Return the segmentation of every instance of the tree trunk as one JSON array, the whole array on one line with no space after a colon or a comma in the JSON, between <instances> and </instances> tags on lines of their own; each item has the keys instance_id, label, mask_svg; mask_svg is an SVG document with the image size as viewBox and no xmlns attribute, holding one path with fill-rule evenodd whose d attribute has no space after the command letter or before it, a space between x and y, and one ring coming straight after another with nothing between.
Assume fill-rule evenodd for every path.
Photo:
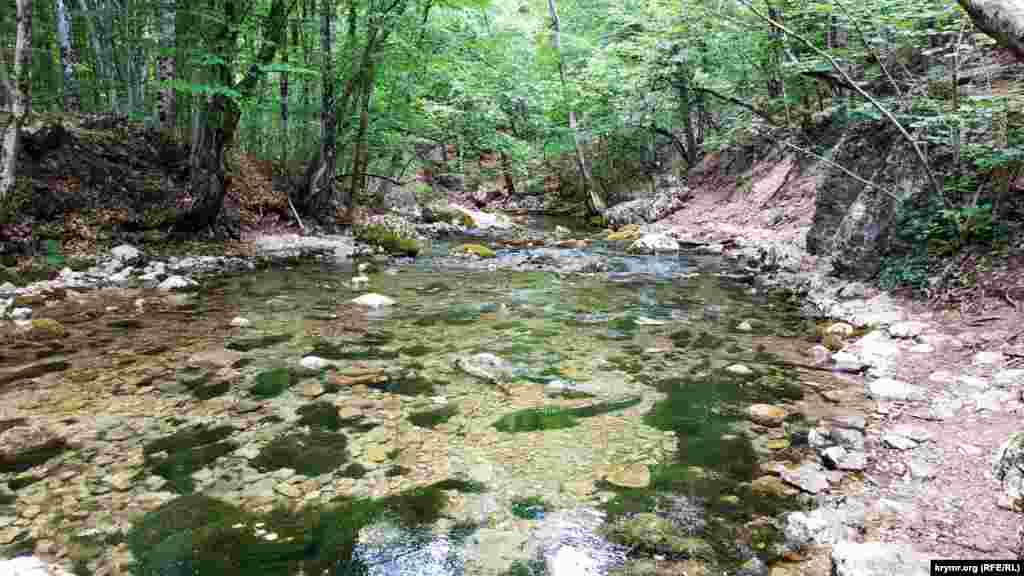
<instances>
[{"instance_id":1,"label":"tree trunk","mask_svg":"<svg viewBox=\"0 0 1024 576\"><path fill-rule=\"evenodd\" d=\"M158 111L160 125L166 130L173 130L176 125L176 92L171 83L175 80L176 57L176 0L163 0L160 11L160 56L157 63L157 70L158 80L161 85L159 96Z\"/></svg>"},{"instance_id":2,"label":"tree trunk","mask_svg":"<svg viewBox=\"0 0 1024 576\"><path fill-rule=\"evenodd\" d=\"M286 163L288 159L289 141L289 93L290 89L288 72L286 70L281 72L279 89L280 93L281 108L280 112L281 122L281 160ZM289 43L286 30L286 39L282 48L283 49L282 60L285 65L289 64ZM297 27L292 27L291 42L294 43L297 37L296 31Z\"/></svg>"},{"instance_id":3,"label":"tree trunk","mask_svg":"<svg viewBox=\"0 0 1024 576\"><path fill-rule=\"evenodd\" d=\"M192 203L188 210L179 215L174 227L174 232L188 234L212 228L220 215L228 183L224 162L226 151L233 143L241 115L240 101L220 93L209 98L205 115L194 134L190 158L190 174L189 193ZM220 83L237 91L242 99L250 97L257 88L263 67L273 61L277 48L282 42L288 7L285 0L273 0L269 15L264 25L264 38L256 58L238 84L232 84L233 68L231 58L235 51L240 27L240 17L237 0L226 0L224 7L224 19L215 49L224 61L217 68Z\"/></svg>"},{"instance_id":4,"label":"tree trunk","mask_svg":"<svg viewBox=\"0 0 1024 576\"><path fill-rule=\"evenodd\" d=\"M593 185L593 181L588 163L586 159L575 110L570 107L569 114L569 126L573 134L575 147L577 166L583 186L584 193L588 198L588 207L591 212L598 215L603 214L606 209L606 205ZM565 90L567 85L564 62L562 57L561 44L560 24L555 0L548 0L549 11L552 22L552 41L559 60L559 73L563 91Z\"/></svg>"},{"instance_id":5,"label":"tree trunk","mask_svg":"<svg viewBox=\"0 0 1024 576\"><path fill-rule=\"evenodd\" d=\"M103 39L101 35L101 27L98 23L98 19L94 16L86 19L91 25L91 29L88 35L94 56L95 71L94 75L97 87L97 100L102 102L112 94L112 74L110 70L111 66L106 57L106 53L103 48ZM95 10L87 5L84 0L78 0L79 11L83 14L94 14ZM112 110L116 110L116 100L112 99L109 104Z\"/></svg>"},{"instance_id":6,"label":"tree trunk","mask_svg":"<svg viewBox=\"0 0 1024 576\"><path fill-rule=\"evenodd\" d=\"M360 101L360 120L353 153L353 169L351 181L351 191L348 199L353 202L366 190L366 173L368 165L368 151L367 136L369 120L369 105L373 95L375 87L376 62L371 60L363 75L362 90Z\"/></svg>"},{"instance_id":7,"label":"tree trunk","mask_svg":"<svg viewBox=\"0 0 1024 576\"><path fill-rule=\"evenodd\" d=\"M81 108L80 91L75 71L75 67L78 62L78 56L72 45L72 27L70 18L63 0L55 0L55 13L57 28L57 37L60 48L60 56L63 73L64 89L64 107L67 112L78 112Z\"/></svg>"},{"instance_id":8,"label":"tree trunk","mask_svg":"<svg viewBox=\"0 0 1024 576\"><path fill-rule=\"evenodd\" d=\"M11 114L4 130L0 152L0 201L6 200L7 196L14 191L16 182L17 157L21 127L26 123L31 104L31 63L32 41L32 0L16 0L16 42L12 82L6 89L11 94Z\"/></svg>"},{"instance_id":9,"label":"tree trunk","mask_svg":"<svg viewBox=\"0 0 1024 576\"><path fill-rule=\"evenodd\" d=\"M335 192L335 182L337 155L337 113L335 99L335 84L337 80L334 69L333 50L334 38L333 31L334 3L330 0L321 0L320 13L321 26L320 37L322 61L321 68L322 87L321 92L321 144L317 156L307 169L304 200L302 204L305 212L323 219Z\"/></svg>"},{"instance_id":10,"label":"tree trunk","mask_svg":"<svg viewBox=\"0 0 1024 576\"><path fill-rule=\"evenodd\" d=\"M684 71L683 76L677 83L677 89L682 105L682 109L684 117L684 131L687 142L686 147L686 151L687 171L693 170L696 165L698 157L698 146L696 134L693 122L691 106L691 93L689 79L686 75L689 72Z\"/></svg>"},{"instance_id":11,"label":"tree trunk","mask_svg":"<svg viewBox=\"0 0 1024 576\"><path fill-rule=\"evenodd\" d=\"M1024 5L1018 0L958 0L960 4L970 16L978 28L1011 50L1019 60L1024 61Z\"/></svg>"}]
</instances>

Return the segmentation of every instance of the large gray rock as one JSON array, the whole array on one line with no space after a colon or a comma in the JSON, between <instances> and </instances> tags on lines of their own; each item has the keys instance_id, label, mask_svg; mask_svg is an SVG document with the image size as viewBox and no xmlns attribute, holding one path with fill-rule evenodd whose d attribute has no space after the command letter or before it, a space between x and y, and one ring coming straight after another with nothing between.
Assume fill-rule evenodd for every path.
<instances>
[{"instance_id":1,"label":"large gray rock","mask_svg":"<svg viewBox=\"0 0 1024 576\"><path fill-rule=\"evenodd\" d=\"M927 576L930 571L929 561L923 556L914 551L910 545L875 542L859 543L846 541L836 544L833 548L831 557L832 569L832 576Z\"/></svg>"},{"instance_id":2,"label":"large gray rock","mask_svg":"<svg viewBox=\"0 0 1024 576\"><path fill-rule=\"evenodd\" d=\"M127 265L139 261L142 257L142 252L133 246L127 244L123 244L111 249L111 257Z\"/></svg>"},{"instance_id":3,"label":"large gray rock","mask_svg":"<svg viewBox=\"0 0 1024 576\"><path fill-rule=\"evenodd\" d=\"M1024 432L1018 432L1011 435L998 449L993 460L993 471L997 480L1001 482L1002 488L1009 507L1019 510L1024 510Z\"/></svg>"},{"instance_id":4,"label":"large gray rock","mask_svg":"<svg viewBox=\"0 0 1024 576\"><path fill-rule=\"evenodd\" d=\"M397 187L393 186L383 194L382 205L385 210L394 212L412 221L419 221L423 216L423 212L418 200L412 188L407 186Z\"/></svg>"},{"instance_id":5,"label":"large gray rock","mask_svg":"<svg viewBox=\"0 0 1024 576\"><path fill-rule=\"evenodd\" d=\"M997 373L994 378L993 383L996 387L1004 389L1019 389L1024 388L1024 369L1007 369Z\"/></svg>"},{"instance_id":6,"label":"large gray rock","mask_svg":"<svg viewBox=\"0 0 1024 576\"><path fill-rule=\"evenodd\" d=\"M817 462L806 462L794 469L787 468L782 471L781 477L785 482L811 494L817 494L827 489L829 485L825 470Z\"/></svg>"},{"instance_id":7,"label":"large gray rock","mask_svg":"<svg viewBox=\"0 0 1024 576\"><path fill-rule=\"evenodd\" d=\"M931 188L914 161L914 151L891 125L883 121L865 123L845 130L822 143L833 147L822 153L834 162L878 186L867 186L861 181L849 177L848 172L821 164L822 176L817 184L813 223L807 234L808 249L812 254L830 257L836 272L868 279L878 272L900 215L897 204L889 190L926 192ZM911 201L904 204L908 209L915 209L915 203Z\"/></svg>"},{"instance_id":8,"label":"large gray rock","mask_svg":"<svg viewBox=\"0 0 1024 576\"><path fill-rule=\"evenodd\" d=\"M869 333L848 347L845 351L857 357L869 370L870 374L878 376L889 375L894 372L896 362L899 358L900 354L899 344L880 329Z\"/></svg>"},{"instance_id":9,"label":"large gray rock","mask_svg":"<svg viewBox=\"0 0 1024 576\"><path fill-rule=\"evenodd\" d=\"M637 240L629 247L628 251L632 253L645 254L676 252L680 249L680 245L674 238L667 234L659 233L654 234L646 234Z\"/></svg>"},{"instance_id":10,"label":"large gray rock","mask_svg":"<svg viewBox=\"0 0 1024 576\"><path fill-rule=\"evenodd\" d=\"M660 179L655 193L649 197L622 203L613 206L606 211L605 216L611 226L615 228L630 224L642 224L656 222L681 209L690 195L689 189L682 185L673 177L667 176Z\"/></svg>"}]
</instances>

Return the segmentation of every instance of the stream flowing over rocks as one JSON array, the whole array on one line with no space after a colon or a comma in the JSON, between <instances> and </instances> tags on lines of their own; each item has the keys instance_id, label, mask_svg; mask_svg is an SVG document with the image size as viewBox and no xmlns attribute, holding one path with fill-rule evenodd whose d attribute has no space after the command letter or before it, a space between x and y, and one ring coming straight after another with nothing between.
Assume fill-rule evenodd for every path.
<instances>
[{"instance_id":1,"label":"stream flowing over rocks","mask_svg":"<svg viewBox=\"0 0 1024 576\"><path fill-rule=\"evenodd\" d=\"M812 274L795 284L811 293L799 300L756 271L780 268L786 257L771 251L731 251L687 244L651 227L615 242L561 228L555 232L433 240L417 259L360 257L351 238L270 237L255 241L255 257L149 257L137 246L118 246L87 270L66 270L51 281L0 288L6 343L0 361L0 535L0 573L35 574L46 564L84 567L96 574L161 574L171 566L270 565L279 557L308 572L329 566L341 573L452 575L794 574L815 573L815 550L823 550L832 575L917 574L922 564L910 547L870 541L879 520L908 512L905 501L878 497L874 468L907 454L903 476L911 482L929 483L941 469L943 439L927 427L883 420L904 405L929 401L929 382L951 386L951 393L930 403L927 423L964 412L1001 413L1018 403L1024 377L997 354L975 355L972 374L933 373L926 382L902 379L903 360L950 344L928 322L911 320L897 304L859 285L834 286ZM1021 498L1021 451L1014 436L989 464L1013 508ZM475 242L493 245L493 257L454 255L456 246ZM823 318L833 347L807 357ZM648 238L639 254L628 246Z\"/></svg>"}]
</instances>

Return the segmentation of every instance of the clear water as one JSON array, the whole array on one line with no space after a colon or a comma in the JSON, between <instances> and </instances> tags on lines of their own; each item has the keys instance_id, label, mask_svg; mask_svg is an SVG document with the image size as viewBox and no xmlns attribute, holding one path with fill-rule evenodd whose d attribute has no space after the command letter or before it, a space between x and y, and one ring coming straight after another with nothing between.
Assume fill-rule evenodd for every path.
<instances>
[{"instance_id":1,"label":"clear water","mask_svg":"<svg viewBox=\"0 0 1024 576\"><path fill-rule=\"evenodd\" d=\"M342 424L323 434L344 434L347 463L320 476L320 494L288 520L245 510L223 511L199 521L149 517L175 536L135 524L133 552L147 556L139 574L309 574L312 565L329 573L389 575L540 574L548 566L563 574L606 574L644 552L604 533L603 522L643 511L662 511L669 497L684 496L704 508L709 520L699 536L714 550L698 559L709 566L734 567L755 551L765 552L770 536L743 528L754 518L794 504L765 501L748 491L760 461L770 457L740 415L745 404L799 396L796 375L771 363L773 349L798 349L808 331L792 304L751 292L750 287L719 276L721 261L693 256L628 257L597 241L586 253L610 259L612 273L564 276L545 272L480 271L445 268L429 256L372 274L367 291L394 297L398 305L369 311L347 303L360 293L348 289L353 266L310 263L219 279L187 304L178 324L161 329L187 337L191 349L216 349L242 336L289 335L285 341L243 352L241 378L221 397L253 402L248 390L255 378L271 368L292 367L294 375L281 394L262 401L274 416L261 431L240 431L227 441L259 448L284 435L307 433L298 410L313 401L301 393L305 385L321 383L328 392L318 400L339 408ZM458 362L485 352L507 363L507 374L496 383L474 376ZM623 468L640 463L651 472L650 486L625 489L605 481ZM294 369L313 349L341 351L335 367L313 374ZM227 501L244 496L244 490L226 481L197 489ZM202 466L228 477L241 466L217 452ZM270 541L227 528L263 523L281 539ZM517 412L534 411L530 427L503 427L495 424ZM723 368L739 361L755 369L750 377L733 377ZM583 392L575 397L552 397L544 392L556 385ZM470 483L451 489L415 491L448 479ZM245 331L224 328L235 314L253 322ZM341 498L350 508L336 517L327 513ZM249 470L251 484L274 473ZM753 333L735 329L744 319L754 323ZM364 467L361 474L344 471L351 462ZM520 514L525 500L535 507L529 515ZM445 254L448 246L438 243L432 253ZM433 411L445 418L413 417ZM330 548L344 558L326 560Z\"/></svg>"}]
</instances>

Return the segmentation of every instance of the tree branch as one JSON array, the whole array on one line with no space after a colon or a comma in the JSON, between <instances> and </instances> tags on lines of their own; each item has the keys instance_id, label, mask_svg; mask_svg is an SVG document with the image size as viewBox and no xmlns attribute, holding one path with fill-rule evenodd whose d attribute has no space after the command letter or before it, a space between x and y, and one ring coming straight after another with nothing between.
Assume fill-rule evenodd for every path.
<instances>
[{"instance_id":1,"label":"tree branch","mask_svg":"<svg viewBox=\"0 0 1024 576\"><path fill-rule=\"evenodd\" d=\"M406 181L400 181L390 177L368 173L358 174L364 177L380 179L389 182L394 185L402 186L417 182L419 180L415 179ZM349 177L356 176L355 174L340 174L335 177L336 180Z\"/></svg>"},{"instance_id":2,"label":"tree branch","mask_svg":"<svg viewBox=\"0 0 1024 576\"><path fill-rule=\"evenodd\" d=\"M727 101L744 108L752 112L774 126L778 126L771 115L758 109L751 104L737 98L723 94L714 90L700 86L693 87L697 91L702 92L723 100Z\"/></svg>"},{"instance_id":3,"label":"tree branch","mask_svg":"<svg viewBox=\"0 0 1024 576\"><path fill-rule=\"evenodd\" d=\"M668 137L679 150L683 158L688 158L687 150L684 144L670 131L653 125L653 131L658 134Z\"/></svg>"},{"instance_id":4,"label":"tree branch","mask_svg":"<svg viewBox=\"0 0 1024 576\"><path fill-rule=\"evenodd\" d=\"M750 0L738 0L761 19L802 43L818 55L827 59L831 65L857 93L867 100L892 123L912 147L920 164L927 176L934 191L948 207L949 202L944 194L943 189L931 168L927 158L917 142L889 110L884 107L873 97L857 85L853 80L831 55L824 51L802 36L794 32L784 25L765 15L752 5Z\"/></svg>"},{"instance_id":5,"label":"tree branch","mask_svg":"<svg viewBox=\"0 0 1024 576\"><path fill-rule=\"evenodd\" d=\"M811 156L825 164L840 170L850 177L865 185L879 190L897 200L901 199L899 195L892 191L876 184L857 175L848 169L819 155L809 150L799 147L783 140L782 144L798 152Z\"/></svg>"}]
</instances>

